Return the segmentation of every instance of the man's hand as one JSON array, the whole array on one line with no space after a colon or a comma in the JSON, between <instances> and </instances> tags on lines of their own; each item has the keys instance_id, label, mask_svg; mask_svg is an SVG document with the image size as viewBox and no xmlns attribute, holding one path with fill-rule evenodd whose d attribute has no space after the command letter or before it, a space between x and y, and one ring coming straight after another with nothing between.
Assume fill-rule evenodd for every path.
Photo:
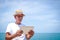
<instances>
[{"instance_id":1,"label":"man's hand","mask_svg":"<svg viewBox=\"0 0 60 40\"><path fill-rule=\"evenodd\" d=\"M30 30L26 35L27 40L28 40L34 35L34 31L32 30Z\"/></svg>"},{"instance_id":2,"label":"man's hand","mask_svg":"<svg viewBox=\"0 0 60 40\"><path fill-rule=\"evenodd\" d=\"M17 30L16 35L17 36L21 36L23 33L23 31L21 30Z\"/></svg>"}]
</instances>

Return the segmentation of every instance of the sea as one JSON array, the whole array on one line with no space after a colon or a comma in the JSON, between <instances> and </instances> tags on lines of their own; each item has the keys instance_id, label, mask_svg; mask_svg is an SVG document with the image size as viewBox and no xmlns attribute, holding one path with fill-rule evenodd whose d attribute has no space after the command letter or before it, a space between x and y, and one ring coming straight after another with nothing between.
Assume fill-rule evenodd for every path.
<instances>
[{"instance_id":1,"label":"sea","mask_svg":"<svg viewBox=\"0 0 60 40\"><path fill-rule=\"evenodd\" d=\"M35 33L34 36L29 40L60 40L60 33ZM5 33L0 33L0 40L5 40Z\"/></svg>"}]
</instances>

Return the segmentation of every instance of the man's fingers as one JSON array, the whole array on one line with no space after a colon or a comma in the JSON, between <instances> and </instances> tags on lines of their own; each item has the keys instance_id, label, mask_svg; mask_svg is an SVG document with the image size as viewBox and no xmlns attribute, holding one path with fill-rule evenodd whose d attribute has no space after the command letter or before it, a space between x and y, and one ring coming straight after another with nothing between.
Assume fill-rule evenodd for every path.
<instances>
[{"instance_id":1,"label":"man's fingers","mask_svg":"<svg viewBox=\"0 0 60 40\"><path fill-rule=\"evenodd\" d=\"M18 35L16 36L20 36L24 33L23 32L22 30L17 30L16 34Z\"/></svg>"},{"instance_id":2,"label":"man's fingers","mask_svg":"<svg viewBox=\"0 0 60 40\"><path fill-rule=\"evenodd\" d=\"M35 33L33 32L35 31L31 30L27 33L33 35Z\"/></svg>"}]
</instances>

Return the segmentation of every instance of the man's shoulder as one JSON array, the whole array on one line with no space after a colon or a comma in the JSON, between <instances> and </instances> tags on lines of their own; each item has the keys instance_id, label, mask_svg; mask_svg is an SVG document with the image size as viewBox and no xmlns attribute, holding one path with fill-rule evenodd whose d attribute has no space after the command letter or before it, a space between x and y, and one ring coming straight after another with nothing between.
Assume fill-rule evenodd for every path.
<instances>
[{"instance_id":1,"label":"man's shoulder","mask_svg":"<svg viewBox=\"0 0 60 40\"><path fill-rule=\"evenodd\" d=\"M10 23L7 25L14 25L16 23Z\"/></svg>"}]
</instances>

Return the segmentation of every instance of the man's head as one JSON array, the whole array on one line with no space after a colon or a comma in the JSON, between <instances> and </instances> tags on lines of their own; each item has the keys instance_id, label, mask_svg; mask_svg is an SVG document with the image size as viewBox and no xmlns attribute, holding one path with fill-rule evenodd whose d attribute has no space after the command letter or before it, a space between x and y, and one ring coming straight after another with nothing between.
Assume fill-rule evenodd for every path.
<instances>
[{"instance_id":1,"label":"man's head","mask_svg":"<svg viewBox=\"0 0 60 40\"><path fill-rule=\"evenodd\" d=\"M16 10L15 14L14 15L14 19L15 17L16 21L18 24L21 23L21 22L23 18L23 16L25 16L22 11L23 10Z\"/></svg>"}]
</instances>

